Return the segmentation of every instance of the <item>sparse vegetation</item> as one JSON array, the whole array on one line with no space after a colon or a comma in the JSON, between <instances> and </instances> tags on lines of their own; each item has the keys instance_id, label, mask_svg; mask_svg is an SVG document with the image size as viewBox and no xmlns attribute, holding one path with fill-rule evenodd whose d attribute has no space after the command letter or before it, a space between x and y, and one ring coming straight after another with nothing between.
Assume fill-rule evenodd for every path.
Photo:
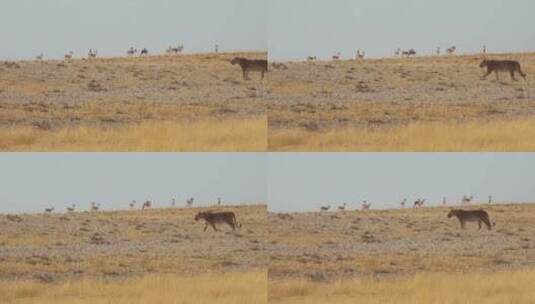
<instances>
[{"instance_id":1,"label":"sparse vegetation","mask_svg":"<svg viewBox=\"0 0 535 304\"><path fill-rule=\"evenodd\" d=\"M533 83L523 81L513 82L503 77L504 81L480 80L485 71L479 68L481 56L446 56L403 59L396 58L327 62L287 62L288 70L272 71L268 85L269 150L284 151L491 151L503 151L534 150L535 144L531 138L527 140L525 133L533 132L534 124L532 117L535 112L534 94L535 88ZM489 58L519 60L528 75L535 75L534 53L488 54Z\"/></svg>"},{"instance_id":2,"label":"sparse vegetation","mask_svg":"<svg viewBox=\"0 0 535 304\"><path fill-rule=\"evenodd\" d=\"M266 150L266 117L265 104L262 98L265 90L263 82L255 80L243 81L240 69L231 65L229 61L236 56L265 59L266 53L245 53L227 53L172 56L150 56L142 58L97 58L89 61L75 59L67 61L24 61L4 64L6 70L0 78L0 132L10 138L0 143L0 149L12 151L58 151L259 151ZM110 140L104 141L97 139L102 132ZM191 127L195 136L187 136Z\"/></svg>"}]
</instances>

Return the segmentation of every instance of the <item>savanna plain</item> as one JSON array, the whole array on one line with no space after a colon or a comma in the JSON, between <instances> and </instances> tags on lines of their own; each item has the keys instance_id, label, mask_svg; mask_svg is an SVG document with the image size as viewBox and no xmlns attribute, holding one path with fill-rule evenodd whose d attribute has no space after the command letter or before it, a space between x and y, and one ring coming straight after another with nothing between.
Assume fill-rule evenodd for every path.
<instances>
[{"instance_id":1,"label":"savanna plain","mask_svg":"<svg viewBox=\"0 0 535 304\"><path fill-rule=\"evenodd\" d=\"M267 209L265 205L241 205L237 206L217 206L206 208L162 209L119 211L81 212L58 214L38 214L0 215L0 303L230 303L267 303L267 279L268 257L265 241L267 237ZM211 230L203 232L204 222L194 220L196 214L202 211L233 211L242 227L233 231L230 226L218 224L219 233Z\"/></svg>"},{"instance_id":2,"label":"savanna plain","mask_svg":"<svg viewBox=\"0 0 535 304\"><path fill-rule=\"evenodd\" d=\"M532 135L535 131L535 83L531 80L535 74L535 53L507 53L501 54L485 54L486 59L519 61L527 77L527 82L516 74L517 81L512 81L507 72L501 72L499 81L493 74L483 81L486 70L479 67L484 55L464 55L424 56L409 58L395 58L348 60L283 62L287 69L273 69L269 76L267 99L268 103L269 147L271 151L487 151L535 151L535 142Z\"/></svg>"},{"instance_id":3,"label":"savanna plain","mask_svg":"<svg viewBox=\"0 0 535 304\"><path fill-rule=\"evenodd\" d=\"M463 206L463 209L483 209L487 211L494 226L490 232L485 226L479 231L477 223L467 223L465 230L461 229L457 218L447 218L450 209L446 207L436 207L355 211L294 213L270 213L268 249L271 259L269 273L269 297L271 303L535 303L535 295L532 285L535 275L535 225L535 204L507 204Z\"/></svg>"},{"instance_id":4,"label":"savanna plain","mask_svg":"<svg viewBox=\"0 0 535 304\"><path fill-rule=\"evenodd\" d=\"M265 59L266 54L259 52L242 52L238 53L215 53L169 56L155 56L4 62L0 64L0 149L6 151L168 151L265 151L267 144L266 139L267 125L263 97L265 89L262 81L254 74L249 81L243 80L240 68L229 63L232 58Z\"/></svg>"}]
</instances>

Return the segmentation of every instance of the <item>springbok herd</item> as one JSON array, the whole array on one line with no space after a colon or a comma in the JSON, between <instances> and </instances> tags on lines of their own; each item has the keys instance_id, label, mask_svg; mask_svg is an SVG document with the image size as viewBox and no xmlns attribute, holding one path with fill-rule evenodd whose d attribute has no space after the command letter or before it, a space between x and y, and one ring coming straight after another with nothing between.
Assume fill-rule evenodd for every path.
<instances>
[{"instance_id":1,"label":"springbok herd","mask_svg":"<svg viewBox=\"0 0 535 304\"><path fill-rule=\"evenodd\" d=\"M468 196L464 195L461 199L461 205L469 205L474 201L474 196ZM426 199L418 198L413 203L412 208L420 208L425 206ZM360 210L370 210L372 206L371 202L364 200L360 206ZM319 207L321 212L327 212L332 209L330 204ZM344 203L336 208L339 211L348 211L347 204L348 203ZM405 197L400 203L400 208L405 208L407 204L407 200ZM446 206L448 205L446 196L442 198L442 206ZM493 196L488 196L487 201L488 204L492 204L493 200ZM359 207L354 210L359 211Z\"/></svg>"},{"instance_id":2,"label":"springbok herd","mask_svg":"<svg viewBox=\"0 0 535 304\"><path fill-rule=\"evenodd\" d=\"M150 198L142 203L139 210L143 211L144 210L153 208L155 206L153 201ZM84 211L97 212L101 210L101 203L91 202L89 208ZM81 212L85 210L81 209L77 209L77 204L72 204L72 205L65 207L65 212L68 213ZM195 200L192 196L186 200L185 206L192 209ZM134 210L138 204L136 200L132 200L128 205L130 210ZM55 207L44 208L44 214L51 214L56 211ZM176 199L174 196L171 201L170 207L174 208L178 206L176 206ZM212 205L221 206L223 205L221 197L218 197L216 203Z\"/></svg>"},{"instance_id":3,"label":"springbok herd","mask_svg":"<svg viewBox=\"0 0 535 304\"><path fill-rule=\"evenodd\" d=\"M402 48L398 48L394 53L394 57L407 58L414 57L417 55L417 51L413 48L405 50L400 49ZM354 59L357 60L365 59L366 53L360 49L355 52ZM452 46L447 48L446 47L444 54L447 55L454 55L457 51L457 46ZM340 51L335 54L330 58L335 61L339 60L343 57ZM439 56L443 55L442 50L440 46L437 46L434 55ZM308 61L314 61L318 60L318 56L309 56L305 59ZM481 54L486 55L487 51L486 45L481 48Z\"/></svg>"}]
</instances>

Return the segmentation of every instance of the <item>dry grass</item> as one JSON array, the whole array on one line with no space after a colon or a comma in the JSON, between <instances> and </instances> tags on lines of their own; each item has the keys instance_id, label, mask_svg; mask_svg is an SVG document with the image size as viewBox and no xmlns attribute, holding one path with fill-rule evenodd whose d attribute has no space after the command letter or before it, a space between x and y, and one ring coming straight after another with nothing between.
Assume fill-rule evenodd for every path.
<instances>
[{"instance_id":1,"label":"dry grass","mask_svg":"<svg viewBox=\"0 0 535 304\"><path fill-rule=\"evenodd\" d=\"M125 282L100 280L86 280L75 282L69 282L57 285L50 285L26 282L17 282L5 284L0 284L0 302L4 303L31 304L35 303L44 304L60 304L64 303L75 304L89 303L93 304L106 303L126 304L141 303L200 303L242 304L255 303L267 303L267 276L265 272L258 272L254 273L235 273L213 276L189 277L163 276L151 276L138 279L130 279Z\"/></svg>"},{"instance_id":2,"label":"dry grass","mask_svg":"<svg viewBox=\"0 0 535 304\"><path fill-rule=\"evenodd\" d=\"M113 151L129 152L134 151L208 151L265 151L267 147L266 139L267 135L267 124L264 118L250 119L211 120L188 122L149 122L127 126L109 127L96 127L82 126L66 128L55 131L46 131L30 128L0 129L0 149L6 151Z\"/></svg>"},{"instance_id":3,"label":"dry grass","mask_svg":"<svg viewBox=\"0 0 535 304\"><path fill-rule=\"evenodd\" d=\"M354 127L338 128L324 132L315 132L297 128L291 129L285 129L271 130L269 134L269 150L274 151L409 151L433 152L438 151L453 151L457 152L468 151L535 151L535 138L531 135L535 133L535 120L524 119L511 121L489 122L445 123L440 122L420 123L414 123L407 126L388 128L378 128Z\"/></svg>"},{"instance_id":4,"label":"dry grass","mask_svg":"<svg viewBox=\"0 0 535 304\"><path fill-rule=\"evenodd\" d=\"M270 303L288 304L309 303L335 303L339 304L350 303L385 303L408 304L419 303L432 304L463 303L518 304L535 302L535 290L531 287L535 278L535 271L518 271L516 272L501 272L489 274L471 274L453 275L447 274L417 275L413 277L388 280L382 280L366 279L325 284L301 280L270 282L269 295Z\"/></svg>"}]
</instances>

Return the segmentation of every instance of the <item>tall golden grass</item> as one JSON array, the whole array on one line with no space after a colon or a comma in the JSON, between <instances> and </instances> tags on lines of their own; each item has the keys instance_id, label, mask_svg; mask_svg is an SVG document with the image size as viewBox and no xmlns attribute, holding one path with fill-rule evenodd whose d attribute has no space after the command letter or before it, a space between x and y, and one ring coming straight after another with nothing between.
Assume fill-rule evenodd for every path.
<instances>
[{"instance_id":1,"label":"tall golden grass","mask_svg":"<svg viewBox=\"0 0 535 304\"><path fill-rule=\"evenodd\" d=\"M59 151L110 152L130 152L134 151L143 152L180 152L184 151L223 152L265 151L267 147L267 124L265 118L223 120L222 121L208 120L188 123L184 122L151 122L113 128L103 128L84 126L63 129L56 131L42 131L31 128L0 129L0 150L7 151L48 151L55 152Z\"/></svg>"},{"instance_id":2,"label":"tall golden grass","mask_svg":"<svg viewBox=\"0 0 535 304\"><path fill-rule=\"evenodd\" d=\"M390 303L403 304L445 304L454 303L475 304L479 303L494 304L512 304L535 303L535 290L532 286L535 279L535 271L520 271L516 272L505 272L490 274L467 274L461 275L445 274L417 275L408 279L378 280L361 280L341 282L329 284L315 283L301 280L270 283L269 294L269 302L282 304L317 303L332 303L343 304L348 303L386 304Z\"/></svg>"},{"instance_id":3,"label":"tall golden grass","mask_svg":"<svg viewBox=\"0 0 535 304\"><path fill-rule=\"evenodd\" d=\"M519 151L535 151L535 120L516 120L514 121L484 122L454 123L417 123L406 126L384 129L349 128L332 130L325 132L313 132L300 129L276 130L269 132L269 151L276 151L372 151L376 152L387 151L405 152L409 151L428 152L446 152L451 151L460 152L491 151L495 152L506 151L510 152Z\"/></svg>"},{"instance_id":4,"label":"tall golden grass","mask_svg":"<svg viewBox=\"0 0 535 304\"><path fill-rule=\"evenodd\" d=\"M267 272L257 272L259 273L231 274L187 278L170 276L155 276L129 280L122 282L108 282L104 280L85 280L77 282L69 282L58 285L50 285L26 282L0 284L0 302L12 304L107 304L133 304L140 303L171 304L175 303L180 304L185 303L205 304L209 303L232 304L267 303Z\"/></svg>"}]
</instances>

